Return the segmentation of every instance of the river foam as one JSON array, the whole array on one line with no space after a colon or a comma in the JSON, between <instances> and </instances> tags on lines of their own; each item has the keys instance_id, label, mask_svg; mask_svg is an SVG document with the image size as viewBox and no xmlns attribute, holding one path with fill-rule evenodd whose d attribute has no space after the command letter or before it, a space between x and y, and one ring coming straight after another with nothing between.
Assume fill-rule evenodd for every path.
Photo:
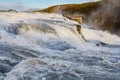
<instances>
[{"instance_id":1,"label":"river foam","mask_svg":"<svg viewBox=\"0 0 120 80\"><path fill-rule=\"evenodd\" d=\"M120 78L120 39L118 36L110 34L111 33L101 31L93 30L88 28L83 23L82 27L82 31L81 31L86 40L85 42L81 35L77 32L76 27L78 23L67 19L65 21L63 16L58 14L39 13L21 12L0 12L0 80L119 80ZM105 45L97 45L95 44L100 44L98 43L105 43Z\"/></svg>"}]
</instances>

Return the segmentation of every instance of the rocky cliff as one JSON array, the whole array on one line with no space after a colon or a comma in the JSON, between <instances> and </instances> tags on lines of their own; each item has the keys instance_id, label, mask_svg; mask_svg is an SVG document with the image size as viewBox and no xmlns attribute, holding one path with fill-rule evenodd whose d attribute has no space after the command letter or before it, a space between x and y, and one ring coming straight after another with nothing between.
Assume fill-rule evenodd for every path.
<instances>
[{"instance_id":1,"label":"rocky cliff","mask_svg":"<svg viewBox=\"0 0 120 80\"><path fill-rule=\"evenodd\" d=\"M92 2L80 4L74 4L58 5L54 6L46 8L47 9L37 10L33 12L41 12L56 13L63 14L61 15L65 16L70 19L75 20L79 22L78 19L74 19L75 16L79 17L77 18L81 17L82 18L84 23L87 23L93 26L92 28L104 30L108 31L114 34L116 34L120 36L120 14L119 16L120 12L120 5L119 7L120 1L118 0L100 0L102 1Z\"/></svg>"}]
</instances>

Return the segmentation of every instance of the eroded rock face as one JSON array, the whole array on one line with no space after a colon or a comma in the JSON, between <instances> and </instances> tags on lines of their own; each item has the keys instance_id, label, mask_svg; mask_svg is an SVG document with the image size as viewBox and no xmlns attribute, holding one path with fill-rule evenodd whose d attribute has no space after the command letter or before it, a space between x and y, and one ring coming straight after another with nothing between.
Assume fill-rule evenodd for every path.
<instances>
[{"instance_id":1,"label":"eroded rock face","mask_svg":"<svg viewBox=\"0 0 120 80\"><path fill-rule=\"evenodd\" d=\"M65 21L66 19L65 18L72 20L73 20L79 23L80 24L76 24L76 29L80 35L81 33L81 24L83 23L82 18L83 17L77 16L69 16L63 15Z\"/></svg>"},{"instance_id":2,"label":"eroded rock face","mask_svg":"<svg viewBox=\"0 0 120 80\"><path fill-rule=\"evenodd\" d=\"M76 29L83 39L86 41L86 40L82 33L81 32L81 26L83 22L83 21L82 17L78 16L74 16L70 17L62 15L65 17L71 20L73 20L79 23L80 24L76 24Z\"/></svg>"},{"instance_id":3,"label":"eroded rock face","mask_svg":"<svg viewBox=\"0 0 120 80\"><path fill-rule=\"evenodd\" d=\"M63 16L65 21L66 19L64 18L67 18L71 20L73 20L79 23L80 24L76 24L76 29L77 31L81 36L84 41L86 41L86 40L82 33L81 32L81 26L83 22L83 21L82 17L78 16L74 16L70 17L69 15L69 17L64 15Z\"/></svg>"},{"instance_id":4,"label":"eroded rock face","mask_svg":"<svg viewBox=\"0 0 120 80\"><path fill-rule=\"evenodd\" d=\"M74 16L76 17L73 17L70 19L76 21L80 24L84 23L82 21L82 17L80 17Z\"/></svg>"},{"instance_id":5,"label":"eroded rock face","mask_svg":"<svg viewBox=\"0 0 120 80\"><path fill-rule=\"evenodd\" d=\"M79 34L81 34L81 25L76 25L76 28Z\"/></svg>"},{"instance_id":6,"label":"eroded rock face","mask_svg":"<svg viewBox=\"0 0 120 80\"><path fill-rule=\"evenodd\" d=\"M81 16L77 16L71 15L67 16L69 15L63 15L63 17L68 18L68 19L76 21L80 24L84 23L83 22L83 20Z\"/></svg>"}]
</instances>

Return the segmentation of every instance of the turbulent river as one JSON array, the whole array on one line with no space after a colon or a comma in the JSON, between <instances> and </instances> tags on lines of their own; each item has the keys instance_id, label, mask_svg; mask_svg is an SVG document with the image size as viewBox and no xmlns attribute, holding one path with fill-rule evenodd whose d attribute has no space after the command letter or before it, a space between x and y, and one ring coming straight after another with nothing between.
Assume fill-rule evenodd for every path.
<instances>
[{"instance_id":1,"label":"turbulent river","mask_svg":"<svg viewBox=\"0 0 120 80\"><path fill-rule=\"evenodd\" d=\"M78 23L67 19L65 20L61 15L55 14L39 13L17 12L0 12L0 80L120 80L120 37L111 34L107 32L100 31L94 30L88 28L88 25L83 24L82 27L81 32L87 41L84 41L84 40L81 35L77 32L76 27ZM106 43L104 44L101 43Z\"/></svg>"}]
</instances>

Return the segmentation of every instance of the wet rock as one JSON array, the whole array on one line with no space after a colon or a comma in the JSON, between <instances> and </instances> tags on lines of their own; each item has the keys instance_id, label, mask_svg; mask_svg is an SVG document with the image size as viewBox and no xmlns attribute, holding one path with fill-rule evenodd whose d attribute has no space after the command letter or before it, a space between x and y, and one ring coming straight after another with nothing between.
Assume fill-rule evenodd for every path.
<instances>
[{"instance_id":1,"label":"wet rock","mask_svg":"<svg viewBox=\"0 0 120 80\"><path fill-rule=\"evenodd\" d=\"M82 21L82 17L75 16L70 19L76 21L80 24L84 23Z\"/></svg>"},{"instance_id":2,"label":"wet rock","mask_svg":"<svg viewBox=\"0 0 120 80\"><path fill-rule=\"evenodd\" d=\"M96 46L102 46L107 45L107 44L103 42L98 42L100 43L96 43Z\"/></svg>"},{"instance_id":3,"label":"wet rock","mask_svg":"<svg viewBox=\"0 0 120 80\"><path fill-rule=\"evenodd\" d=\"M80 35L81 33L81 25L76 25L76 28L79 33Z\"/></svg>"}]
</instances>

